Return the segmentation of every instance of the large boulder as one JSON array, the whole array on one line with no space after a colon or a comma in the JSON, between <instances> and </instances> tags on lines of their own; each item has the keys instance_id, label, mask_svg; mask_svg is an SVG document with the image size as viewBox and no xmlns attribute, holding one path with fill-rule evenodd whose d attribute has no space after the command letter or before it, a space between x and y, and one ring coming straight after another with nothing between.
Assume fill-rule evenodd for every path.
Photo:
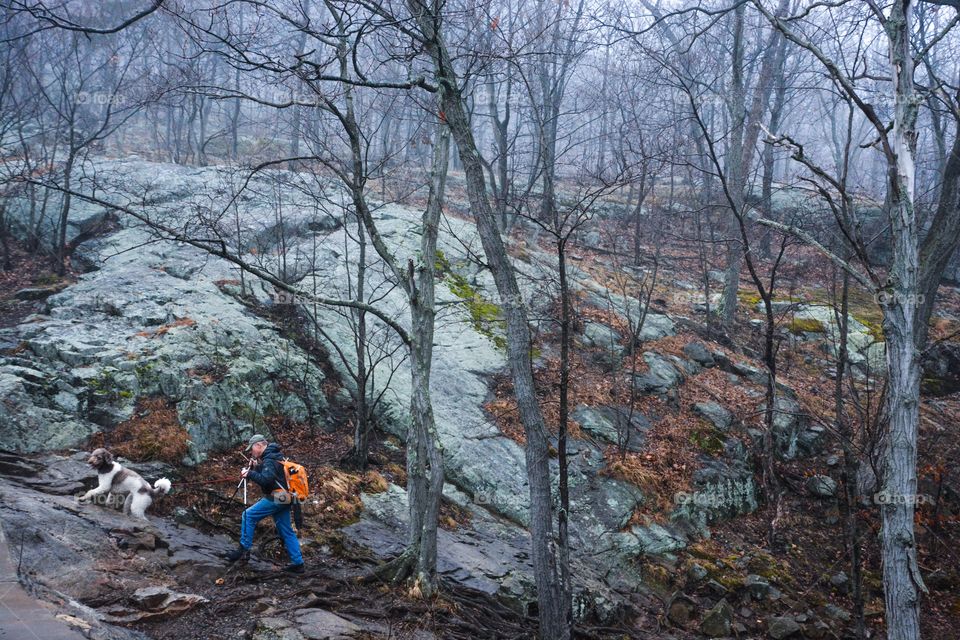
<instances>
[{"instance_id":1,"label":"large boulder","mask_svg":"<svg viewBox=\"0 0 960 640\"><path fill-rule=\"evenodd\" d=\"M719 430L724 432L730 429L733 422L733 414L719 403L712 401L694 403L693 409L694 413L706 420Z\"/></svg>"},{"instance_id":2,"label":"large boulder","mask_svg":"<svg viewBox=\"0 0 960 640\"><path fill-rule=\"evenodd\" d=\"M471 526L461 531L439 530L437 569L440 575L472 589L496 596L522 612L528 612L536 600L530 556L529 536L522 528L492 516L484 509L488 505L467 502L455 496L456 490L448 486L446 493L471 513ZM349 540L368 548L379 558L386 559L403 552L408 516L406 492L392 483L386 492L361 495L364 506L360 521L343 529ZM578 614L584 618L611 619L618 611L617 599L596 571L587 564L574 559L576 567L574 596L578 603Z\"/></svg>"},{"instance_id":3,"label":"large boulder","mask_svg":"<svg viewBox=\"0 0 960 640\"><path fill-rule=\"evenodd\" d=\"M589 321L585 323L583 333L583 341L586 346L611 350L615 349L620 343L621 337L618 331L604 324L596 322Z\"/></svg>"},{"instance_id":4,"label":"large boulder","mask_svg":"<svg viewBox=\"0 0 960 640\"><path fill-rule=\"evenodd\" d=\"M777 393L775 398L772 429L776 453L781 459L789 460L818 454L822 449L826 435L823 427L811 423L809 417L800 405L792 391L786 390L781 393ZM758 407L761 412L765 410L765 402Z\"/></svg>"},{"instance_id":5,"label":"large boulder","mask_svg":"<svg viewBox=\"0 0 960 640\"><path fill-rule=\"evenodd\" d=\"M643 325L637 335L637 339L639 343L654 341L670 336L675 335L675 324L669 316L662 314L652 312L648 312L644 319Z\"/></svg>"},{"instance_id":6,"label":"large boulder","mask_svg":"<svg viewBox=\"0 0 960 640\"><path fill-rule=\"evenodd\" d=\"M663 393L678 386L684 380L684 375L678 367L676 360L652 351L643 352L643 358L648 366L648 370L634 377L634 382L638 391L642 393Z\"/></svg>"},{"instance_id":7,"label":"large boulder","mask_svg":"<svg viewBox=\"0 0 960 640\"><path fill-rule=\"evenodd\" d=\"M717 604L706 613L700 625L700 632L710 638L715 638L729 636L731 633L731 627L733 620L733 610L731 606L725 599L721 599Z\"/></svg>"},{"instance_id":8,"label":"large boulder","mask_svg":"<svg viewBox=\"0 0 960 640\"><path fill-rule=\"evenodd\" d=\"M595 437L612 444L625 444L627 450L636 452L643 450L645 439L645 433L652 425L646 417L635 411L631 414L629 410L623 407L598 407L578 406L571 414L571 418L578 422L582 430Z\"/></svg>"}]
</instances>

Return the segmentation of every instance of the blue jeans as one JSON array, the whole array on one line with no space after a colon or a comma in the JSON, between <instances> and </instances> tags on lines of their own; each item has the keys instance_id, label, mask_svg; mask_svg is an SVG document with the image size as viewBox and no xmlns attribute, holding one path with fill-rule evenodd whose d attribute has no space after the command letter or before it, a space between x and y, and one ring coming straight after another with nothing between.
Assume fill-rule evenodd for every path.
<instances>
[{"instance_id":1,"label":"blue jeans","mask_svg":"<svg viewBox=\"0 0 960 640\"><path fill-rule=\"evenodd\" d=\"M291 505L278 503L264 497L244 511L242 516L240 545L247 549L251 548L256 527L259 522L268 516L272 516L279 535L283 541L291 561L294 564L302 564L303 560L298 539L291 524Z\"/></svg>"}]
</instances>

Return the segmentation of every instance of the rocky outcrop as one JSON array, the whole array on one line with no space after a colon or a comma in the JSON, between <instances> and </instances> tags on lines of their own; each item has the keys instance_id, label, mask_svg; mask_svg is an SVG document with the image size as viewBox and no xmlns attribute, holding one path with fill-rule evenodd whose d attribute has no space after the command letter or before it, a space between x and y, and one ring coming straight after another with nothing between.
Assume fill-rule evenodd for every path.
<instances>
[{"instance_id":1,"label":"rocky outcrop","mask_svg":"<svg viewBox=\"0 0 960 640\"><path fill-rule=\"evenodd\" d=\"M799 339L814 341L822 341L833 357L838 357L839 351L840 324L834 308L828 305L799 303L787 300L772 302L774 312L787 331ZM847 318L847 360L858 373L870 372L874 375L884 367L885 355L885 344L872 329L852 314ZM763 304L758 302L756 309L762 313Z\"/></svg>"},{"instance_id":2,"label":"rocky outcrop","mask_svg":"<svg viewBox=\"0 0 960 640\"><path fill-rule=\"evenodd\" d=\"M98 638L139 638L144 636L111 626L115 622L126 622L179 613L204 601L192 591L207 588L224 572L223 562L217 555L235 546L226 536L212 536L151 516L149 525L136 521L109 507L78 503L78 496L96 484L96 476L85 463L85 452L70 457L48 456L36 460L0 451L0 527L17 548L21 580L38 598L59 603L64 613L100 630ZM264 569L270 566L255 560L254 566Z\"/></svg>"},{"instance_id":3,"label":"rocky outcrop","mask_svg":"<svg viewBox=\"0 0 960 640\"><path fill-rule=\"evenodd\" d=\"M709 422L717 429L724 432L728 430L733 422L733 414L719 403L711 401L694 403L693 409L695 413Z\"/></svg>"},{"instance_id":4,"label":"rocky outcrop","mask_svg":"<svg viewBox=\"0 0 960 640\"><path fill-rule=\"evenodd\" d=\"M317 608L305 608L293 611L293 620L279 617L262 617L258 619L251 640L346 640L359 637L364 630L356 624L329 611Z\"/></svg>"},{"instance_id":5,"label":"rocky outcrop","mask_svg":"<svg viewBox=\"0 0 960 640\"><path fill-rule=\"evenodd\" d=\"M570 417L578 423L583 431L604 442L611 444L622 444L630 451L638 452L644 449L645 433L651 426L650 420L635 410L632 414L626 407L597 407L579 406L572 412Z\"/></svg>"},{"instance_id":6,"label":"rocky outcrop","mask_svg":"<svg viewBox=\"0 0 960 640\"><path fill-rule=\"evenodd\" d=\"M523 613L528 613L536 602L530 557L529 538L525 531L513 524L496 518L453 487L446 485L445 495L471 513L471 526L460 531L439 530L438 547L438 573L465 586L499 598ZM364 508L360 521L345 528L348 539L370 549L382 560L403 552L408 518L406 492L400 487L391 484L386 492L375 494L362 494ZM619 598L590 564L574 560L576 581L575 600L579 619L612 620L620 609Z\"/></svg>"},{"instance_id":7,"label":"rocky outcrop","mask_svg":"<svg viewBox=\"0 0 960 640\"><path fill-rule=\"evenodd\" d=\"M121 219L122 230L84 242L75 256L91 269L76 284L46 298L40 313L19 326L0 332L0 343L20 345L0 361L0 417L10 418L11 443L22 451L73 446L131 416L139 398L158 394L172 400L191 441L187 462L202 460L209 451L231 446L264 427L263 418L274 413L323 426L328 408L321 387L327 376L306 354L248 306L280 304L269 287L237 272L233 267L187 246L156 242L146 231ZM465 248L479 245L472 223L452 216L445 220L436 258L441 269L431 395L451 495L477 514L475 531L454 536L444 531L440 549L451 549L440 571L472 587L515 601L522 610L529 597L529 568L523 543L529 511L523 448L502 434L483 408L489 398L491 378L506 368L496 290L489 273L479 270ZM639 489L605 474L604 450L626 429L632 451L641 451L649 422L644 415L626 419L620 407L578 407L574 417L592 438L570 443L571 541L575 556L587 558L579 569L578 613L606 620L617 607L611 586L632 590L641 580L632 562L640 555L672 555L705 530L706 522L756 509L756 491L744 452L725 439L723 406L703 408L720 435L710 434L690 502L679 503L670 523L629 524L644 497ZM257 196L239 198L234 227L241 229L235 242L251 259L324 296L344 298L343 284L355 276L359 253L353 238L316 200L282 190L283 220ZM144 163L104 163L115 176L117 192L145 194L150 213L180 224L213 196L230 196L236 181L216 168L194 169ZM689 344L682 358L648 348L642 355L648 369L635 377L641 393L670 394L703 367L720 366L753 382L764 381L764 372ZM375 365L373 395L382 397L377 409L377 426L404 439L410 426L410 365L387 354L397 346L385 331L382 356ZM348 534L386 555L404 540L405 496L394 488L385 494L365 497L366 514ZM388 204L375 211L383 240L400 261L419 260L420 211ZM375 258L368 268L368 291L376 291L376 307L406 327L407 301ZM516 262L525 299L534 309L545 303L542 270L550 267L550 257L535 253ZM353 342L352 319L337 309L309 306L331 347ZM614 296L574 268L573 285L596 307L635 311L636 302ZM650 311L638 340L644 343L677 333L672 318ZM619 333L600 323L587 327L584 338L595 349L618 351ZM786 448L795 447L806 430L787 425ZM329 364L350 385L349 367L334 357ZM285 261L271 250L283 239ZM271 182L251 192L276 193Z\"/></svg>"},{"instance_id":8,"label":"rocky outcrop","mask_svg":"<svg viewBox=\"0 0 960 640\"><path fill-rule=\"evenodd\" d=\"M0 342L18 345L15 354L0 358L0 416L9 435L6 445L25 452L80 445L93 432L110 428L131 416L139 397L161 395L175 400L180 423L190 435L188 462L201 461L209 451L227 447L264 428L263 418L275 412L299 421L323 421L327 403L320 389L326 375L295 345L278 335L275 325L256 316L232 294L238 292L239 276L237 270L189 246L153 242L146 231L130 226L111 235L87 241L79 251L92 270L80 277L77 283L47 298L43 310L21 325L1 331ZM135 163L108 167L130 176L126 191L149 177L152 201L185 210L191 198L200 198L222 178L216 169L193 170L175 166ZM328 214L319 213L299 219L289 216L290 233L314 221L328 229ZM81 203L77 205L77 221L97 213ZM247 216L263 215L262 203L247 203ZM270 303L269 292L261 288L264 302Z\"/></svg>"},{"instance_id":9,"label":"rocky outcrop","mask_svg":"<svg viewBox=\"0 0 960 640\"><path fill-rule=\"evenodd\" d=\"M684 378L680 364L675 356L664 356L656 352L648 351L643 353L643 358L649 369L645 372L634 376L634 383L639 393L663 393L678 386Z\"/></svg>"}]
</instances>

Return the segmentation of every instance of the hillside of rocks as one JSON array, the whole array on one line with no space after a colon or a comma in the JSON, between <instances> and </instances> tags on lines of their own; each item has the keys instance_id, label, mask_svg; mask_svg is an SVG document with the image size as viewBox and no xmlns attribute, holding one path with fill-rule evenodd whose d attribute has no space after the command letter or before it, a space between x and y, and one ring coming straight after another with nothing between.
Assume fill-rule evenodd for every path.
<instances>
[{"instance_id":1,"label":"hillside of rocks","mask_svg":"<svg viewBox=\"0 0 960 640\"><path fill-rule=\"evenodd\" d=\"M72 274L64 278L44 276L10 291L0 332L0 422L3 433L0 521L12 546L20 539L33 591L87 621L89 637L158 637L156 621L251 612L253 623L230 629L256 639L314 637L338 628L337 637L392 637L388 620L399 619L408 637L454 637L454 627L418 626L396 611L372 615L346 596L351 577L403 550L406 513L402 451L409 420L410 368L387 330L380 331L372 394L378 398L372 480L336 468L350 441L351 369L340 355L352 345L354 317L340 309L284 300L271 286L196 247L157 238L147 226L115 209L77 201L71 214ZM679 259L666 256L648 309L617 286L612 274L625 269L602 251L604 227L600 223L578 247L570 270L577 307L570 459L571 523L577 619L613 634L637 634L658 619L666 637L841 637L849 616L843 569L812 577L799 556L772 557L756 544L765 519L755 451L767 380L753 341L762 323L756 300L743 295L745 341L719 342L699 324L697 312L706 303ZM513 408L492 279L477 261L482 252L473 222L452 207L441 224L437 261L441 276L431 390L446 476L440 568L444 581L492 608L521 636L535 608L527 541L528 505L522 437ZM133 207L170 227L187 228L196 217L220 215L244 258L277 271L313 295L344 299L360 264L357 234L343 219L344 196L337 188L291 172L258 175L240 189L242 176L216 169L105 159L95 164L99 197ZM311 510L326 528L305 543L309 563L326 567L306 592L268 598L253 577L226 577L214 552L228 548L239 505L226 499L233 485L212 486L220 497L198 497L191 484L236 471L238 444L259 432L302 454L331 490ZM836 357L837 322L830 306L787 298L775 304L785 320L780 339L795 355L779 380L773 432L776 454L791 480L788 502L797 542L804 538L801 520L812 517L838 528L838 449L817 402L830 402L829 362ZM110 446L142 464L146 477L172 474L175 489L143 528L102 506L78 506L73 498L95 479L81 461L94 444ZM538 382L548 396L556 369L554 258L546 244L525 243L513 256L536 325ZM374 214L383 237L396 257L417 257L420 210L412 203L381 205ZM931 410L954 416L957 350L944 347L925 362ZM859 379L869 379L885 356L868 313L850 324L849 361ZM368 247L367 287L383 312L406 324L405 298ZM646 312L635 357L627 353L628 320ZM943 590L957 584L956 566L939 571ZM221 579L229 581L229 608L217 595ZM958 497L951 484L940 485L947 505ZM839 541L832 539L817 552L832 558ZM28 207L14 204L8 213L26 219ZM625 399L623 380L637 393L632 404Z\"/></svg>"}]
</instances>

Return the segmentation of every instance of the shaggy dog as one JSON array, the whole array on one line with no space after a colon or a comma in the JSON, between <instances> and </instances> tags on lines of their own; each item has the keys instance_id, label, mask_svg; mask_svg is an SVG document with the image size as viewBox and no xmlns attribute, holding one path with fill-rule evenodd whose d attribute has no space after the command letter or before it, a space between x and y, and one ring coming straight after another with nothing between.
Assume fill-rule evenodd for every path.
<instances>
[{"instance_id":1,"label":"shaggy dog","mask_svg":"<svg viewBox=\"0 0 960 640\"><path fill-rule=\"evenodd\" d=\"M152 486L138 474L114 461L112 454L104 448L99 448L93 451L87 463L98 472L98 487L85 493L81 500L88 501L95 497L107 494L126 494L123 508L124 514L131 514L138 519L146 520L145 512L156 496L166 494L171 489L171 482L165 478L158 479Z\"/></svg>"}]
</instances>

